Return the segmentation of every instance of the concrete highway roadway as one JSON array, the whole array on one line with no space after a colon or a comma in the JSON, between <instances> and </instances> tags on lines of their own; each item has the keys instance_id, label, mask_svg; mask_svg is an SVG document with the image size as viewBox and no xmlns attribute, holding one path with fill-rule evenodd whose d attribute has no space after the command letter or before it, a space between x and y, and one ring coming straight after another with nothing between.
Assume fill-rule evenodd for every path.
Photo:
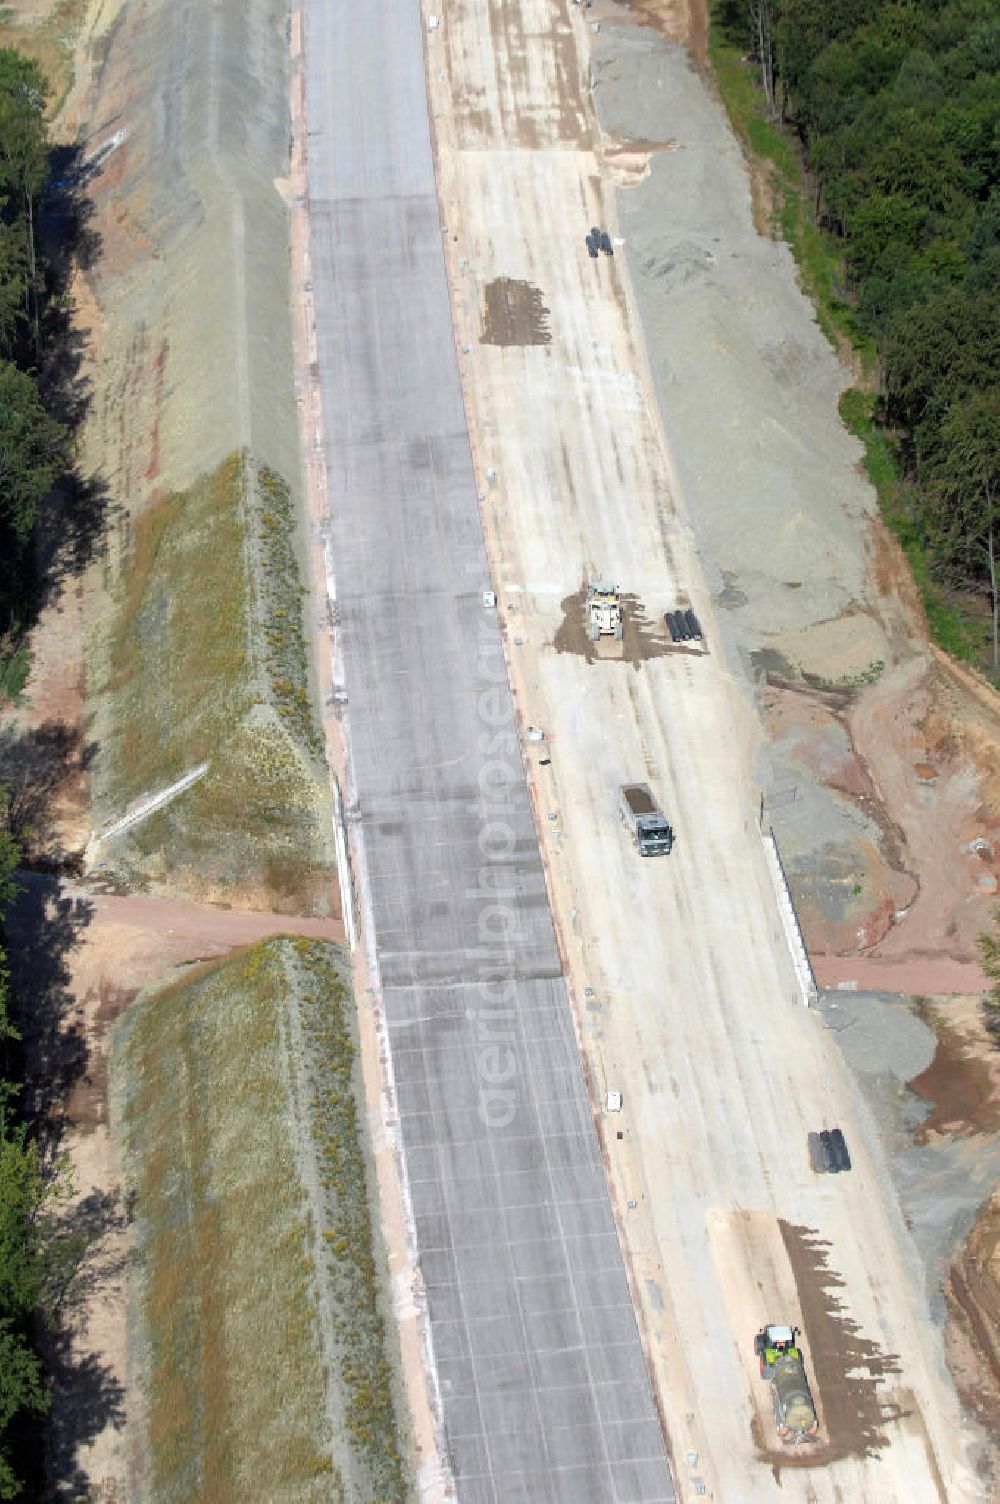
<instances>
[{"instance_id":1,"label":"concrete highway roadway","mask_svg":"<svg viewBox=\"0 0 1000 1504\"><path fill-rule=\"evenodd\" d=\"M360 821L361 887L380 985L449 1460L462 1504L651 1503L675 1497L617 1237L554 936L495 614L482 600L489 580L455 352L429 135L419 6L412 0L367 0L364 5L307 0L305 22L311 239L333 549L347 699L346 728Z\"/></svg>"}]
</instances>

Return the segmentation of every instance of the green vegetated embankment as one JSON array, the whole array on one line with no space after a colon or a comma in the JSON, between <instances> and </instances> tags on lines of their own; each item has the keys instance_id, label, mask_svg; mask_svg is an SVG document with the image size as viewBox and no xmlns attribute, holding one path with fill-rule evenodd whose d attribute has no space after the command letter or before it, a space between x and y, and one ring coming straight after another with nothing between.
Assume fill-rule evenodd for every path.
<instances>
[{"instance_id":1,"label":"green vegetated embankment","mask_svg":"<svg viewBox=\"0 0 1000 1504\"><path fill-rule=\"evenodd\" d=\"M879 495L883 516L907 552L935 640L949 651L997 674L996 646L989 618L997 613L997 524L1000 519L1000 238L1000 46L993 0L917 0L912 4L832 6L812 0L767 0L749 7L737 0L716 0L710 49L721 92L737 130L768 174L775 227L788 239L816 305L819 322L835 343L853 346L863 380L841 400L842 419L866 446L866 467Z\"/></svg>"},{"instance_id":2,"label":"green vegetated embankment","mask_svg":"<svg viewBox=\"0 0 1000 1504\"><path fill-rule=\"evenodd\" d=\"M324 942L275 938L144 995L119 1027L114 1056L112 1101L125 1149L125 1178L135 1217L134 1321L129 1361L141 1398L146 1466L141 1495L152 1501L216 1504L253 1499L391 1504L407 1497L386 1329L382 1316L361 1126L361 1087L352 1036L353 1006L338 951Z\"/></svg>"},{"instance_id":3,"label":"green vegetated embankment","mask_svg":"<svg viewBox=\"0 0 1000 1504\"><path fill-rule=\"evenodd\" d=\"M285 8L274 0L221 0L208 7L149 0L140 9L125 7L92 46L92 118L120 122L123 138L88 182L89 226L100 247L80 276L98 312L100 355L81 446L106 489L108 518L100 579L89 603L87 702L92 827L98 835L205 761L209 774L155 814L109 840L99 852L109 881L253 907L322 911L329 907L333 858L328 779L308 670L296 532L302 484L294 374L287 197L290 80Z\"/></svg>"},{"instance_id":4,"label":"green vegetated embankment","mask_svg":"<svg viewBox=\"0 0 1000 1504\"><path fill-rule=\"evenodd\" d=\"M277 906L313 903L327 885L322 872L330 859L321 740L310 697L302 618L302 589L293 545L294 515L288 487L275 473L235 454L184 491L167 495L144 509L132 523L128 562L118 594L99 693L104 734L101 760L103 804L119 813L207 761L206 777L118 840L113 853L116 870L130 880L168 880L175 886L234 893L264 889Z\"/></svg>"}]
</instances>

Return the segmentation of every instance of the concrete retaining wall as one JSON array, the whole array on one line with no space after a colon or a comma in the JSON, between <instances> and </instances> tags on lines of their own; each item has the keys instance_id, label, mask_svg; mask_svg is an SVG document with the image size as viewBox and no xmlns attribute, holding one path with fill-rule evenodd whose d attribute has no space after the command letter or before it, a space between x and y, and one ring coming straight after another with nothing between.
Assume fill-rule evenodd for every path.
<instances>
[{"instance_id":1,"label":"concrete retaining wall","mask_svg":"<svg viewBox=\"0 0 1000 1504\"><path fill-rule=\"evenodd\" d=\"M789 948L802 1001L805 1006L810 1006L818 998L818 988L801 929L773 830L761 831L767 865L773 881L786 940Z\"/></svg>"}]
</instances>

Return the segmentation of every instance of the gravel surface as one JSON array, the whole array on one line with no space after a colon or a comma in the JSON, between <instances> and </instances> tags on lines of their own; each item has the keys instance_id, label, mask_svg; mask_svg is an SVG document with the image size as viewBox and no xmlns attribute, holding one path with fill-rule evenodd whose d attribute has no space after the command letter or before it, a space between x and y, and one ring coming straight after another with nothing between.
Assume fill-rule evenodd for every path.
<instances>
[{"instance_id":1,"label":"gravel surface","mask_svg":"<svg viewBox=\"0 0 1000 1504\"><path fill-rule=\"evenodd\" d=\"M900 1088L930 1066L937 1043L934 1031L913 1013L905 1000L891 994L854 992L828 992L821 995L820 1007L827 1027L835 1033L851 1069L865 1079L892 1077Z\"/></svg>"},{"instance_id":2,"label":"gravel surface","mask_svg":"<svg viewBox=\"0 0 1000 1504\"><path fill-rule=\"evenodd\" d=\"M840 423L835 401L847 378L801 294L790 250L756 233L749 208L750 188L743 156L720 108L681 48L668 43L650 28L605 25L594 41L593 95L603 129L619 138L668 143L672 149L652 152L648 179L616 195L629 266L666 434L709 582L730 619L723 629L742 664L754 648L773 642L791 656L797 634L870 599L864 544L865 523L874 515L874 492L856 473L862 450ZM859 670L886 653L874 621L853 617L839 629L837 649L848 661L848 642L857 641Z\"/></svg>"},{"instance_id":3,"label":"gravel surface","mask_svg":"<svg viewBox=\"0 0 1000 1504\"><path fill-rule=\"evenodd\" d=\"M928 1299L936 1317L943 1321L947 1312L941 1289L946 1270L970 1231L977 1212L1000 1178L1000 1137L980 1134L944 1138L935 1136L927 1145L914 1142L914 1132L929 1114L930 1106L907 1085L929 1067L935 1054L938 1039L931 1027L912 1012L912 1000L896 994L873 992L823 992L818 1006L827 1027L834 1033L869 1111L860 1117L868 1133L874 1131L880 1139L914 1242L925 1264Z\"/></svg>"}]
</instances>

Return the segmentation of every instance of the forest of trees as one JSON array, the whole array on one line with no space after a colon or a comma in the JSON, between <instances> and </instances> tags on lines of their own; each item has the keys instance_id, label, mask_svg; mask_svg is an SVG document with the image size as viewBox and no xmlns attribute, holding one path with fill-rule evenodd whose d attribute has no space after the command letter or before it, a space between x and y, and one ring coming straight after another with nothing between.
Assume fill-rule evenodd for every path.
<instances>
[{"instance_id":1,"label":"forest of trees","mask_svg":"<svg viewBox=\"0 0 1000 1504\"><path fill-rule=\"evenodd\" d=\"M49 172L50 146L45 115L47 84L37 64L11 49L0 49L0 664L29 624L38 593L32 537L39 506L64 464L65 437L62 426L49 415L40 376L49 350L46 337L51 290L39 250L38 218Z\"/></svg>"},{"instance_id":2,"label":"forest of trees","mask_svg":"<svg viewBox=\"0 0 1000 1504\"><path fill-rule=\"evenodd\" d=\"M65 428L50 416L42 371L52 351L49 315L54 291L39 250L38 217L49 173L50 148L45 117L47 85L36 63L9 49L0 49L0 670L34 619L40 592L33 534L40 504L65 466ZM37 1418L48 1404L37 1340L52 1295L54 1271L63 1258L52 1215L65 1187L64 1175L44 1155L21 1111L19 1035L14 1023L4 943L4 917L14 893L19 850L9 831L6 791L0 786L0 1501L23 1497L24 1463L31 1469L37 1448Z\"/></svg>"},{"instance_id":3,"label":"forest of trees","mask_svg":"<svg viewBox=\"0 0 1000 1504\"><path fill-rule=\"evenodd\" d=\"M719 0L716 22L757 61L770 112L796 128L815 184L817 221L843 242L850 294L864 328L875 338L884 386L882 417L902 438L901 454L910 489L910 507L938 577L947 584L989 592L993 611L993 662L997 669L998 550L1000 543L1000 9L996 0Z\"/></svg>"},{"instance_id":4,"label":"forest of trees","mask_svg":"<svg viewBox=\"0 0 1000 1504\"><path fill-rule=\"evenodd\" d=\"M15 1111L19 1089L15 1080L18 1034L12 1022L5 953L0 949L0 1500L20 1498L22 1482L15 1468L24 1447L25 1422L47 1407L40 1360L35 1345L36 1322L43 1282L40 1221L48 1193L37 1144L33 1143ZM4 912L15 891L14 876L19 851L0 821L0 934ZM6 801L0 792L0 816Z\"/></svg>"}]
</instances>

